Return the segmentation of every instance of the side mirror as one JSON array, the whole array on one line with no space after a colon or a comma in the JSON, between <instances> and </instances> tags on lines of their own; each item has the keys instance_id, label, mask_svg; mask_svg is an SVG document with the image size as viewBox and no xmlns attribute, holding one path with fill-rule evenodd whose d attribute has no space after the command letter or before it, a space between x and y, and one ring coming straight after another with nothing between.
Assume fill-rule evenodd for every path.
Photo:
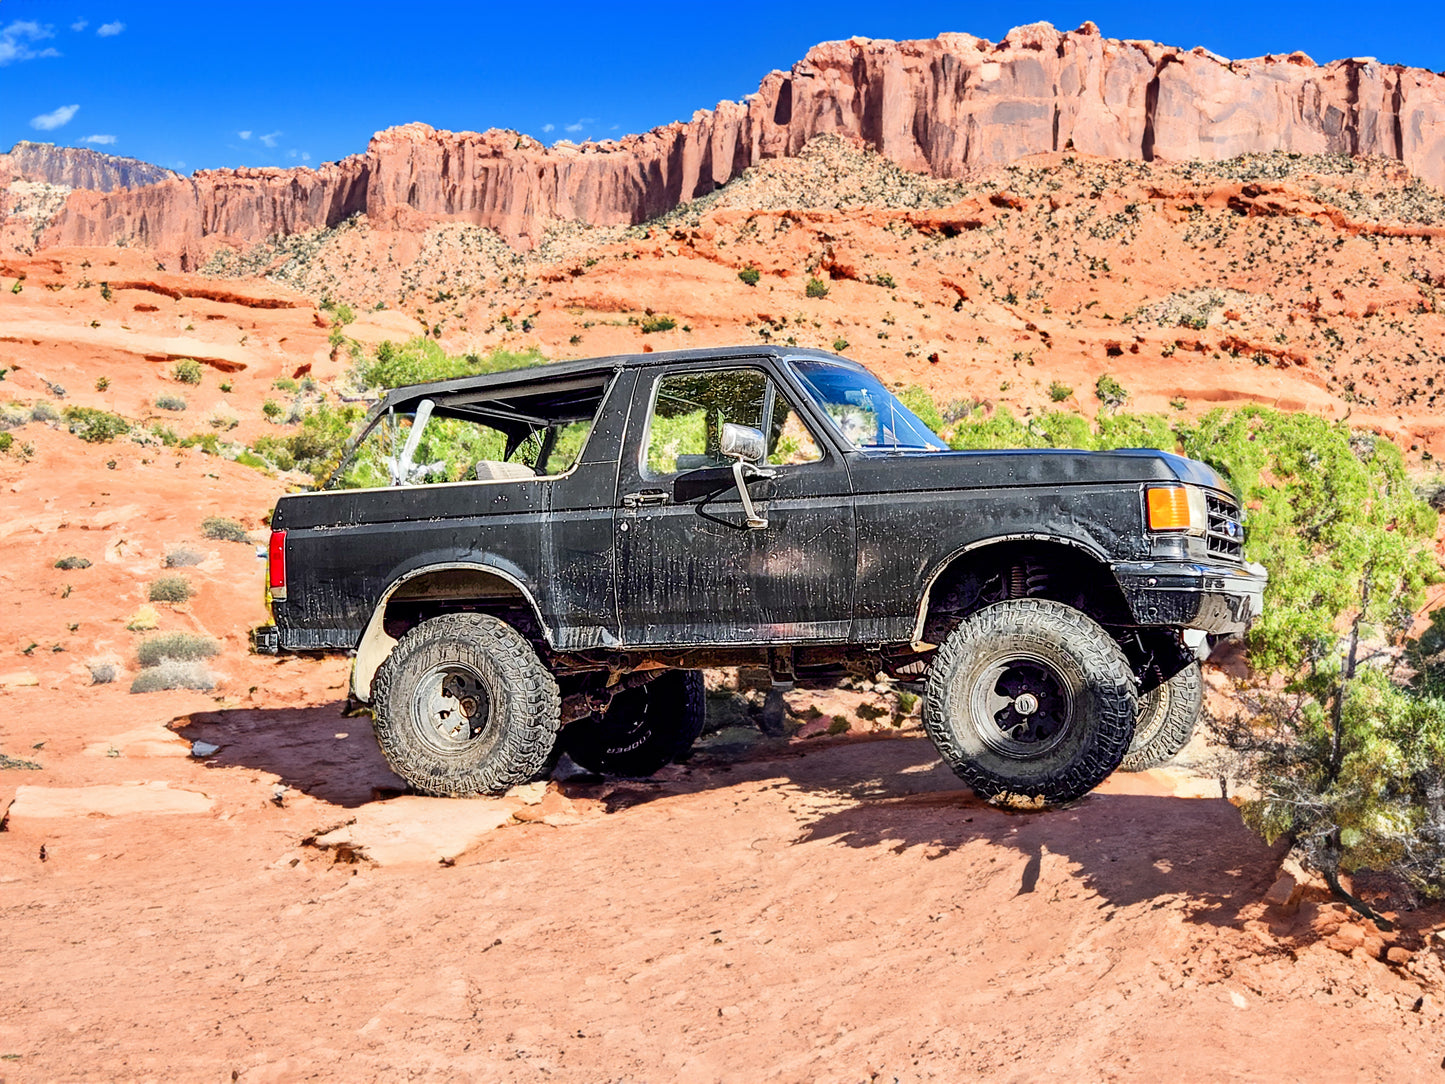
<instances>
[{"instance_id":1,"label":"side mirror","mask_svg":"<svg viewBox=\"0 0 1445 1084\"><path fill-rule=\"evenodd\" d=\"M722 430L720 444L720 452L724 457L742 460L751 463L761 462L766 454L766 441L763 433L753 428L725 421Z\"/></svg>"},{"instance_id":2,"label":"side mirror","mask_svg":"<svg viewBox=\"0 0 1445 1084\"><path fill-rule=\"evenodd\" d=\"M743 505L747 526L751 529L763 529L768 527L768 519L757 514L748 490L745 465L750 469L753 477L771 477L774 472L756 468L751 465L761 462L766 454L766 441L763 433L758 430L733 423L724 423L720 443L720 450L723 456L733 459L733 477Z\"/></svg>"}]
</instances>

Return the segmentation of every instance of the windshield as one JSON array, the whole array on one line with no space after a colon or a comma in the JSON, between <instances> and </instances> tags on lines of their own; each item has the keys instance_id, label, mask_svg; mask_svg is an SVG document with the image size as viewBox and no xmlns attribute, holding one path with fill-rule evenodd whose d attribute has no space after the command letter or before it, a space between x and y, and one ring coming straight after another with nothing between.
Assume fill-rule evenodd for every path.
<instances>
[{"instance_id":1,"label":"windshield","mask_svg":"<svg viewBox=\"0 0 1445 1084\"><path fill-rule=\"evenodd\" d=\"M911 411L866 370L834 362L796 359L789 363L813 399L829 416L842 436L854 447L863 450L947 450L947 446Z\"/></svg>"}]
</instances>

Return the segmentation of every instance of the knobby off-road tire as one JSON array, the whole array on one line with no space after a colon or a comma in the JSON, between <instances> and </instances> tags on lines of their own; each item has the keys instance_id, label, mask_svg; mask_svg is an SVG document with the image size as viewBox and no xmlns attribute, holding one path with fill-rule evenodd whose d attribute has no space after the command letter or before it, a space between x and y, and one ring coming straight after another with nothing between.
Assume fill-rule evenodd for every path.
<instances>
[{"instance_id":1,"label":"knobby off-road tire","mask_svg":"<svg viewBox=\"0 0 1445 1084\"><path fill-rule=\"evenodd\" d=\"M641 686L617 694L604 713L575 721L563 729L560 741L565 752L582 768L598 773L634 777L649 776L664 766L684 759L703 730L705 718L705 689L701 670L672 670Z\"/></svg>"},{"instance_id":2,"label":"knobby off-road tire","mask_svg":"<svg viewBox=\"0 0 1445 1084\"><path fill-rule=\"evenodd\" d=\"M383 754L393 771L419 792L436 796L459 797L499 793L536 777L546 763L557 739L560 699L557 684L525 637L500 619L486 614L456 613L430 618L407 632L377 672L373 685L374 730Z\"/></svg>"},{"instance_id":3,"label":"knobby off-road tire","mask_svg":"<svg viewBox=\"0 0 1445 1084\"><path fill-rule=\"evenodd\" d=\"M1075 800L1097 786L1116 768L1130 747L1137 711L1136 685L1126 657L1115 641L1095 621L1069 606L1042 599L1019 599L992 604L964 619L942 643L929 670L923 715L925 726L945 762L981 797L994 804L1014 808L1039 808Z\"/></svg>"},{"instance_id":4,"label":"knobby off-road tire","mask_svg":"<svg viewBox=\"0 0 1445 1084\"><path fill-rule=\"evenodd\" d=\"M1122 771L1136 772L1159 766L1172 759L1190 741L1202 708L1203 694L1201 669L1198 662L1192 662L1171 678L1140 698L1134 739L1120 767Z\"/></svg>"}]
</instances>

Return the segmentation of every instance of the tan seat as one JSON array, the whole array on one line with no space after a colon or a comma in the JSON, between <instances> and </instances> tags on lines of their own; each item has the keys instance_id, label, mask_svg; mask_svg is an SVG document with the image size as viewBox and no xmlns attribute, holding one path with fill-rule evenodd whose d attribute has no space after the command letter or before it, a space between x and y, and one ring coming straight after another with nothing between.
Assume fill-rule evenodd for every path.
<instances>
[{"instance_id":1,"label":"tan seat","mask_svg":"<svg viewBox=\"0 0 1445 1084\"><path fill-rule=\"evenodd\" d=\"M523 464L517 463L484 460L477 463L475 469L475 478L480 481L513 480L527 479L536 477L535 471Z\"/></svg>"}]
</instances>

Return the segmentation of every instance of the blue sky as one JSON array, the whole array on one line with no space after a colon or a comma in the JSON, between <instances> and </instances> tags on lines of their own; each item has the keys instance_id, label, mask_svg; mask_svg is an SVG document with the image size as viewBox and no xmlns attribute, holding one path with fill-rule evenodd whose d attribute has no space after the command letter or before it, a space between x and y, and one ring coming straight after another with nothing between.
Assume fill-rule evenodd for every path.
<instances>
[{"instance_id":1,"label":"blue sky","mask_svg":"<svg viewBox=\"0 0 1445 1084\"><path fill-rule=\"evenodd\" d=\"M219 166L314 164L362 151L374 130L416 119L449 129L513 128L544 140L612 137L691 117L693 110L751 93L768 70L790 67L815 42L850 37L915 38L955 29L998 40L1013 26L1043 19L1067 30L1090 18L1110 37L1144 38L1241 57L1303 49L1320 62L1352 55L1445 70L1445 3L1388 6L1285 0L1241 9L1236 6L1073 0L993 3L826 0L810 4L676 3L509 5L460 1L323 5L265 0L129 3L112 0L0 0L0 150L21 138L95 147L188 171Z\"/></svg>"}]
</instances>

